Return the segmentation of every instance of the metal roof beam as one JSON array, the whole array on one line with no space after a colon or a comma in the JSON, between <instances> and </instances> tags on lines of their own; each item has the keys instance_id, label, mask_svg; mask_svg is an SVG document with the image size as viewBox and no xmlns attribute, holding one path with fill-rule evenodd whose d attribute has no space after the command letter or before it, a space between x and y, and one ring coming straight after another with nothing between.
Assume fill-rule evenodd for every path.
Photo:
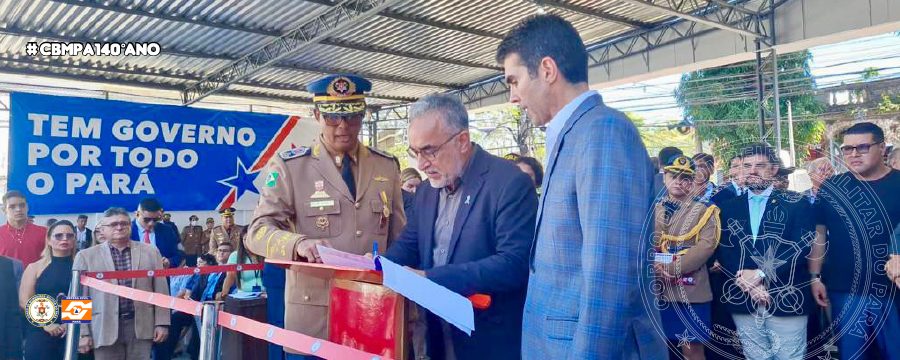
<instances>
[{"instance_id":1,"label":"metal roof beam","mask_svg":"<svg viewBox=\"0 0 900 360\"><path fill-rule=\"evenodd\" d=\"M427 19L426 18L402 14L398 12L390 11L383 11L380 15L396 20L407 22L417 23L423 25L440 29L455 31L473 35L498 39L503 39L504 34L490 31L470 28L445 22Z\"/></svg>"},{"instance_id":2,"label":"metal roof beam","mask_svg":"<svg viewBox=\"0 0 900 360\"><path fill-rule=\"evenodd\" d=\"M151 89L175 91L181 92L182 87L142 81L117 78L109 78L98 75L78 74L47 72L31 69L23 69L7 67L0 65L0 73L50 77L80 81L97 82L118 85L134 86ZM218 93L220 95L262 100L268 101L277 100L302 103L311 101L311 99L304 97L298 97L274 94L260 94L242 90L227 89Z\"/></svg>"},{"instance_id":3,"label":"metal roof beam","mask_svg":"<svg viewBox=\"0 0 900 360\"><path fill-rule=\"evenodd\" d=\"M766 36L758 32L756 28L734 26L730 24L728 18L732 17L732 13L739 13L746 14L749 10L739 8L732 4L721 1L717 2L698 0L621 0L622 2L650 9L665 14L708 26L732 32L755 39L765 38ZM716 11L715 7L725 12Z\"/></svg>"},{"instance_id":4,"label":"metal roof beam","mask_svg":"<svg viewBox=\"0 0 900 360\"><path fill-rule=\"evenodd\" d=\"M379 53L398 56L432 61L462 66L466 67L479 68L494 70L502 70L501 66L485 64L466 60L460 60L414 52L399 51L384 47L360 43L342 39L329 38L320 42L324 44L367 52Z\"/></svg>"},{"instance_id":5,"label":"metal roof beam","mask_svg":"<svg viewBox=\"0 0 900 360\"><path fill-rule=\"evenodd\" d=\"M44 66L59 69L71 69L89 71L101 71L107 73L131 76L149 76L162 77L184 81L197 81L202 78L197 75L175 73L170 70L144 67L122 67L113 65L87 61L77 61L51 58L45 59L29 57L11 57L7 55L0 55L0 62L4 61L36 66ZM236 84L270 90L303 91L295 85L280 83L264 83L241 81ZM411 102L417 100L416 98L374 94L370 94L369 97L386 100L402 102ZM309 98L306 102L312 102Z\"/></svg>"},{"instance_id":6,"label":"metal roof beam","mask_svg":"<svg viewBox=\"0 0 900 360\"><path fill-rule=\"evenodd\" d=\"M421 17L408 15L389 9L383 9L378 15L405 22L410 22L440 29L455 31L483 37L489 37L499 39L503 38L505 34L484 30L470 28L446 22L428 19ZM327 6L334 6L336 2L328 0L307 0L305 1Z\"/></svg>"},{"instance_id":7,"label":"metal roof beam","mask_svg":"<svg viewBox=\"0 0 900 360\"><path fill-rule=\"evenodd\" d=\"M257 29L221 23L213 22L183 15L174 15L157 12L152 12L133 6L123 6L108 0L103 1L99 0L47 0L49 1L69 5L86 7L120 13L184 23L216 28L257 34L261 35L277 37L281 35L278 31L274 31L262 29Z\"/></svg>"},{"instance_id":8,"label":"metal roof beam","mask_svg":"<svg viewBox=\"0 0 900 360\"><path fill-rule=\"evenodd\" d=\"M259 49L244 56L225 67L207 76L202 80L189 86L182 92L183 104L188 105L217 92L223 90L236 81L251 75L308 46L317 43L332 34L351 25L355 22L373 16L396 0L348 0L339 4L284 35L271 41Z\"/></svg>"},{"instance_id":9,"label":"metal roof beam","mask_svg":"<svg viewBox=\"0 0 900 360\"><path fill-rule=\"evenodd\" d=\"M465 85L461 84L451 84L428 81L423 81L402 76L387 75L383 74L354 71L348 69L344 69L327 67L313 67L294 64L280 64L271 67L275 69L290 71L301 71L324 74L331 73L353 73L370 79L383 81L449 89L463 88ZM66 36L44 32L31 31L12 27L4 27L0 26L0 34L6 34L16 36L25 36L59 41L76 42L96 42L102 40L70 36ZM163 48L162 53L168 55L224 61L235 61L237 58L225 55L219 55L201 52ZM112 39L107 41L117 42L118 40ZM299 88L304 85L298 85Z\"/></svg>"},{"instance_id":10,"label":"metal roof beam","mask_svg":"<svg viewBox=\"0 0 900 360\"><path fill-rule=\"evenodd\" d=\"M698 23L680 18L668 21L655 25L652 29L642 30L635 30L628 33L587 46L589 67L606 66L612 62L633 56L644 55L655 49L669 45L676 42L706 34L717 30L717 28L701 28ZM699 16L707 16L716 11L727 11L731 13L744 15L729 20L727 24L731 26L741 26L749 28L758 28L764 37L764 42L771 38L772 29L765 26L773 15L774 9L790 0L775 0L775 5L766 7L763 12L748 14L741 12L725 10L718 7L700 9L694 13ZM509 89L502 74L477 82L463 89L450 91L457 96L466 104L471 104L487 98L506 94ZM741 0L735 4L744 3L748 0Z\"/></svg>"},{"instance_id":11,"label":"metal roof beam","mask_svg":"<svg viewBox=\"0 0 900 360\"><path fill-rule=\"evenodd\" d=\"M107 11L182 23L200 26L253 34L270 37L279 37L285 34L280 31L226 24L182 15L172 15L159 12L153 12L136 7L128 7L97 0L48 0L50 1L68 5L88 7ZM469 67L497 70L496 66L440 56L401 51L383 47L378 47L359 44L333 38L321 40L321 44L367 52L378 53L410 58L436 61Z\"/></svg>"},{"instance_id":12,"label":"metal roof beam","mask_svg":"<svg viewBox=\"0 0 900 360\"><path fill-rule=\"evenodd\" d=\"M564 3L560 1L552 0L533 0L538 5L542 5L560 9L579 14L627 26L633 28L651 28L651 24L631 19L617 15L598 9L593 9L583 6L574 4Z\"/></svg>"}]
</instances>

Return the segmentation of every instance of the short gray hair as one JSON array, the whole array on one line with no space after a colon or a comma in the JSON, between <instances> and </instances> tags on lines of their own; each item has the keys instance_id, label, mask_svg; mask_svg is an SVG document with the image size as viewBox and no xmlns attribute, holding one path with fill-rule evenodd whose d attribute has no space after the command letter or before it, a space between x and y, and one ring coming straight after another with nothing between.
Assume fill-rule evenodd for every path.
<instances>
[{"instance_id":1,"label":"short gray hair","mask_svg":"<svg viewBox=\"0 0 900 360\"><path fill-rule=\"evenodd\" d=\"M410 122L428 113L435 111L440 113L445 124L449 126L452 130L458 131L467 130L469 126L469 122L467 110L459 98L453 95L439 93L427 95L410 106L409 115Z\"/></svg>"},{"instance_id":2,"label":"short gray hair","mask_svg":"<svg viewBox=\"0 0 900 360\"><path fill-rule=\"evenodd\" d=\"M130 213L125 210L124 208L118 207L111 207L106 210L103 213L102 217L106 218L110 217L123 215L129 217L130 220Z\"/></svg>"}]
</instances>

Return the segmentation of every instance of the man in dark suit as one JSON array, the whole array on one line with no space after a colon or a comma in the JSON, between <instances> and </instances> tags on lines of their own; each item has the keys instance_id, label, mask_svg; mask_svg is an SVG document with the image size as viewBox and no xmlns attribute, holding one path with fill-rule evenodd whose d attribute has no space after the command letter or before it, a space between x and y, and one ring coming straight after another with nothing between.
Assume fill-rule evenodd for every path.
<instances>
[{"instance_id":1,"label":"man in dark suit","mask_svg":"<svg viewBox=\"0 0 900 360\"><path fill-rule=\"evenodd\" d=\"M13 268L13 261L9 258L0 255L0 324L4 324L0 328L0 359L19 359L22 355L22 320L20 316L21 312L18 302L18 293L16 285L17 281Z\"/></svg>"},{"instance_id":2,"label":"man in dark suit","mask_svg":"<svg viewBox=\"0 0 900 360\"><path fill-rule=\"evenodd\" d=\"M458 99L448 95L437 94L424 97L410 108L409 153L418 159L418 167L428 176L428 182L417 189L414 207L415 211L402 234L383 256L399 264L415 268L417 273L464 296L482 293L493 297L489 309L475 311L475 331L470 337L432 314L426 316L428 324L427 344L430 358L451 358L520 359L522 317L528 274L527 260L533 233L537 202L532 180L509 161L489 154L470 140L466 109Z\"/></svg>"},{"instance_id":3,"label":"man in dark suit","mask_svg":"<svg viewBox=\"0 0 900 360\"><path fill-rule=\"evenodd\" d=\"M86 215L82 214L77 217L76 230L76 242L78 250L83 250L93 245L93 234L92 230L86 227L87 222L88 218Z\"/></svg>"},{"instance_id":4,"label":"man in dark suit","mask_svg":"<svg viewBox=\"0 0 900 360\"><path fill-rule=\"evenodd\" d=\"M177 267L181 260L181 255L178 250L179 241L177 233L169 226L159 224L162 218L163 210L161 205L157 199L153 198L145 198L139 204L135 219L132 223L131 240L142 242L155 246L160 252L163 257L163 263L164 267Z\"/></svg>"},{"instance_id":5,"label":"man in dark suit","mask_svg":"<svg viewBox=\"0 0 900 360\"><path fill-rule=\"evenodd\" d=\"M173 229L178 237L179 243L182 240L180 236L179 230L177 226L171 219L171 214L163 212L162 220L160 223L170 227Z\"/></svg>"},{"instance_id":6,"label":"man in dark suit","mask_svg":"<svg viewBox=\"0 0 900 360\"><path fill-rule=\"evenodd\" d=\"M731 158L728 173L725 184L722 185L710 199L712 203L719 205L743 194L743 170L741 169L742 159L741 154L737 154Z\"/></svg>"},{"instance_id":7,"label":"man in dark suit","mask_svg":"<svg viewBox=\"0 0 900 360\"><path fill-rule=\"evenodd\" d=\"M729 279L725 284L720 299L732 314L746 359L790 359L803 358L806 353L807 319L813 301L808 284L811 279L807 264L810 246L815 239L815 229L810 216L810 205L799 193L775 189L773 185L780 163L771 147L764 144L755 144L744 149L742 167L745 174L746 190L742 195L721 204L722 237L716 255L724 273Z\"/></svg>"},{"instance_id":8,"label":"man in dark suit","mask_svg":"<svg viewBox=\"0 0 900 360\"><path fill-rule=\"evenodd\" d=\"M714 204L720 207L725 203L738 197L743 193L743 173L741 167L742 161L741 154L737 154L731 157L725 183L719 187L710 200ZM735 326L729 308L724 304L713 300L712 307L712 321L719 329L728 329L722 332L725 338L732 339L736 333ZM714 299L718 299L722 296L728 276L722 273L720 265L714 256L709 258L711 288ZM718 352L708 347L706 357L711 360L723 360L737 358L742 356L739 350L731 346L721 346Z\"/></svg>"}]
</instances>

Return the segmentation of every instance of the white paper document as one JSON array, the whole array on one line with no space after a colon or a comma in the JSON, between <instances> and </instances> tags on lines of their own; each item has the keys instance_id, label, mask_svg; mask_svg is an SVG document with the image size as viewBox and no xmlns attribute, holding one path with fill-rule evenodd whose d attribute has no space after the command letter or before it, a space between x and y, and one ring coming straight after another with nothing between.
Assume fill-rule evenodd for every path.
<instances>
[{"instance_id":1,"label":"white paper document","mask_svg":"<svg viewBox=\"0 0 900 360\"><path fill-rule=\"evenodd\" d=\"M460 295L383 257L376 257L383 272L383 285L424 307L436 315L470 335L474 328L474 311L471 301ZM375 260L323 246L317 244L317 249L323 264L363 270L376 270Z\"/></svg>"},{"instance_id":2,"label":"white paper document","mask_svg":"<svg viewBox=\"0 0 900 360\"><path fill-rule=\"evenodd\" d=\"M369 270L376 270L375 264L374 260L361 255L357 255L337 250L332 248L319 245L316 245L320 257L323 263L327 265Z\"/></svg>"},{"instance_id":3,"label":"white paper document","mask_svg":"<svg viewBox=\"0 0 900 360\"><path fill-rule=\"evenodd\" d=\"M384 285L432 312L470 336L474 328L474 312L472 302L464 297L383 257L377 257L383 271Z\"/></svg>"}]
</instances>

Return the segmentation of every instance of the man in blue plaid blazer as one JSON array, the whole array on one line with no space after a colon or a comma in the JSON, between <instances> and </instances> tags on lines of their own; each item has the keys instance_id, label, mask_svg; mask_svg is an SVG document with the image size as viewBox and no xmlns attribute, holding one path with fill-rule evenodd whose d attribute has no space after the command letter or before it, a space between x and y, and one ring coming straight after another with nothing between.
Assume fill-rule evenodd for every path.
<instances>
[{"instance_id":1,"label":"man in blue plaid blazer","mask_svg":"<svg viewBox=\"0 0 900 360\"><path fill-rule=\"evenodd\" d=\"M536 15L526 19L511 30L498 48L497 59L503 65L510 90L510 101L521 106L536 126L547 126L548 157L530 262L531 271L523 320L522 357L529 359L665 359L667 352L660 334L653 325L653 319L659 324L659 314L655 307L644 304L655 304L654 295L641 287L649 283L648 260L642 250L646 250L648 239L642 237L642 230L650 215L652 204L653 169L636 128L623 114L604 105L598 93L589 90L587 83L587 57L583 42L571 23L555 15Z\"/></svg>"}]
</instances>

